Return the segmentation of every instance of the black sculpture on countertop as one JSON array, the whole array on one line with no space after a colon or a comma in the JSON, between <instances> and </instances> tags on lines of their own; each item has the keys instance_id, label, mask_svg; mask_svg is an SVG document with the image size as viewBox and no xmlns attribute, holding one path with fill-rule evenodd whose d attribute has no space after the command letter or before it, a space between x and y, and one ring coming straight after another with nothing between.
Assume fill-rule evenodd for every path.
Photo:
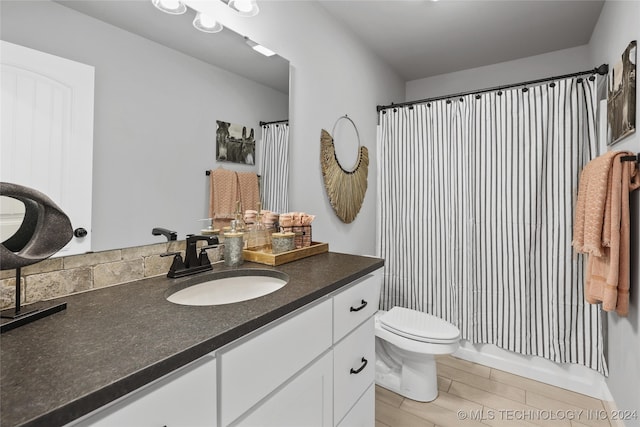
<instances>
[{"instance_id":1,"label":"black sculpture on countertop","mask_svg":"<svg viewBox=\"0 0 640 427\"><path fill-rule=\"evenodd\" d=\"M20 281L21 268L47 259L64 247L72 238L74 232L68 217L49 197L34 189L16 184L4 182L0 182L0 195L16 199L24 204L25 210L21 225L15 233L0 244L0 270L16 269L16 302L14 310L6 310L2 312L2 318L9 318L13 320L1 324L1 332L5 332L14 328L62 310L66 309L66 302L46 307L23 311L21 304Z\"/></svg>"}]
</instances>

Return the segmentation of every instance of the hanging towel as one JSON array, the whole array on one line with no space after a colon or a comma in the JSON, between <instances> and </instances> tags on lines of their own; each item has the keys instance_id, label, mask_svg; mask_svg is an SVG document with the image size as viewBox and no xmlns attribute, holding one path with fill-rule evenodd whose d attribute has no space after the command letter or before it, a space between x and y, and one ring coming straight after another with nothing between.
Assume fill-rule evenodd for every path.
<instances>
[{"instance_id":1,"label":"hanging towel","mask_svg":"<svg viewBox=\"0 0 640 427\"><path fill-rule=\"evenodd\" d=\"M587 270L585 285L585 300L590 303L602 303L603 309L607 311L615 311L621 316L626 316L628 312L630 277L630 226L629 193L640 186L640 177L634 162L621 162L619 157L632 154L624 152L615 152L608 172L607 189L602 216L600 220L602 225L599 249L599 256L585 248L582 252L588 253ZM590 209L590 201L587 197L585 211ZM600 197L597 202L602 202Z\"/></svg>"},{"instance_id":2,"label":"hanging towel","mask_svg":"<svg viewBox=\"0 0 640 427\"><path fill-rule=\"evenodd\" d=\"M242 207L245 210L258 210L258 205L260 202L260 198L258 182L258 178L255 173L247 172L238 172L237 175L239 194Z\"/></svg>"},{"instance_id":3,"label":"hanging towel","mask_svg":"<svg viewBox=\"0 0 640 427\"><path fill-rule=\"evenodd\" d=\"M608 152L588 163L581 173L577 198L572 247L578 252L592 254L598 256L602 256L602 234L605 208L607 200L609 182L612 162L616 152Z\"/></svg>"},{"instance_id":4,"label":"hanging towel","mask_svg":"<svg viewBox=\"0 0 640 427\"><path fill-rule=\"evenodd\" d=\"M233 219L237 200L239 195L238 188L238 180L235 172L221 168L218 168L210 172L210 197L209 212L210 218L214 218L214 227L219 228L225 226Z\"/></svg>"}]
</instances>

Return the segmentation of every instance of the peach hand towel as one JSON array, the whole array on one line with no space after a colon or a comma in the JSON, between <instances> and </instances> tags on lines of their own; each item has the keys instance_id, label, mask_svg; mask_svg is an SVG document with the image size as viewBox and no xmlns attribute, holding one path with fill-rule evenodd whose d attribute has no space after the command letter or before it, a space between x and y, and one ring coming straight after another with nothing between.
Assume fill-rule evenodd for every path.
<instances>
[{"instance_id":1,"label":"peach hand towel","mask_svg":"<svg viewBox=\"0 0 640 427\"><path fill-rule=\"evenodd\" d=\"M214 225L217 227L224 224L217 224L215 220L222 219L224 223L233 218L237 200L239 200L238 182L236 172L219 168L211 171L210 178L210 195L209 214L211 218L214 218Z\"/></svg>"},{"instance_id":2,"label":"peach hand towel","mask_svg":"<svg viewBox=\"0 0 640 427\"><path fill-rule=\"evenodd\" d=\"M247 172L238 172L237 175L240 199L243 210L258 210L258 205L260 202L260 198L258 182L258 178L255 173Z\"/></svg>"},{"instance_id":3,"label":"peach hand towel","mask_svg":"<svg viewBox=\"0 0 640 427\"><path fill-rule=\"evenodd\" d=\"M602 234L605 208L607 201L609 178L613 158L617 152L608 152L588 163L584 168L580 177L574 225L573 246L577 252L593 254L599 256L603 255L602 246Z\"/></svg>"},{"instance_id":4,"label":"peach hand towel","mask_svg":"<svg viewBox=\"0 0 640 427\"><path fill-rule=\"evenodd\" d=\"M625 317L628 313L630 277L630 226L629 193L640 186L640 182L635 163L631 162L620 162L620 156L629 154L624 152L618 152L614 157L609 177L607 198L603 215L603 227L602 238L607 241L603 243L601 256L589 255L587 263L587 273L585 287L585 297L588 303L596 303L601 302L605 311L615 311L620 315Z\"/></svg>"}]
</instances>

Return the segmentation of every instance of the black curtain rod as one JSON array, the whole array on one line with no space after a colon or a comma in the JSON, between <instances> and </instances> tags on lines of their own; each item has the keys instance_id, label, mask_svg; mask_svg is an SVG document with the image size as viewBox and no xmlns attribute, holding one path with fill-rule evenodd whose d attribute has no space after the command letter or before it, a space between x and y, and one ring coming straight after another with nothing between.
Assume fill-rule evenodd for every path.
<instances>
[{"instance_id":1,"label":"black curtain rod","mask_svg":"<svg viewBox=\"0 0 640 427\"><path fill-rule=\"evenodd\" d=\"M460 97L468 95L478 95L484 93L502 90L516 87L532 85L553 80L558 80L589 74L607 75L609 68L608 64L603 64L598 67L593 69L579 72L529 81L501 86L472 91L453 94L425 99L394 104L394 103L384 106L377 105L377 111L379 112L387 109L431 102L452 98Z\"/></svg>"},{"instance_id":2,"label":"black curtain rod","mask_svg":"<svg viewBox=\"0 0 640 427\"><path fill-rule=\"evenodd\" d=\"M284 120L273 121L267 122L261 121L260 120L259 125L262 126L273 124L286 123L288 124L288 119L286 119Z\"/></svg>"}]
</instances>

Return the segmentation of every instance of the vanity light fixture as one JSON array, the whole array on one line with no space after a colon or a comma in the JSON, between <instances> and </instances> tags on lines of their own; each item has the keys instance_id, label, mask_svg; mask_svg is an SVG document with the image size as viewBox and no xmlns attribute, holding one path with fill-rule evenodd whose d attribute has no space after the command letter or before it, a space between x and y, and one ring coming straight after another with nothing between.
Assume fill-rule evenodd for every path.
<instances>
[{"instance_id":1,"label":"vanity light fixture","mask_svg":"<svg viewBox=\"0 0 640 427\"><path fill-rule=\"evenodd\" d=\"M275 52L253 41L247 37L244 38L246 42L251 48L265 56L269 57L275 55Z\"/></svg>"},{"instance_id":2,"label":"vanity light fixture","mask_svg":"<svg viewBox=\"0 0 640 427\"><path fill-rule=\"evenodd\" d=\"M193 26L197 29L204 32L211 33L216 33L221 31L224 27L220 23L210 16L201 12L198 12L193 22Z\"/></svg>"},{"instance_id":3,"label":"vanity light fixture","mask_svg":"<svg viewBox=\"0 0 640 427\"><path fill-rule=\"evenodd\" d=\"M229 0L228 6L237 11L240 16L247 17L251 17L257 15L259 11L259 8L255 0Z\"/></svg>"},{"instance_id":4,"label":"vanity light fixture","mask_svg":"<svg viewBox=\"0 0 640 427\"><path fill-rule=\"evenodd\" d=\"M211 16L202 12L197 12L195 19L193 21L193 26L200 31L208 33L216 33L223 30L224 26ZM255 0L222 0L222 2L233 9L241 16L248 17L255 16L260 11ZM187 6L180 0L151 0L153 5L158 9L166 13L174 15L184 14L187 10ZM266 56L271 56L275 54L271 51L261 46L254 43L251 47Z\"/></svg>"},{"instance_id":5,"label":"vanity light fixture","mask_svg":"<svg viewBox=\"0 0 640 427\"><path fill-rule=\"evenodd\" d=\"M188 10L185 4L178 0L152 0L152 4L157 8L162 11L169 14L178 15L183 14Z\"/></svg>"}]
</instances>

